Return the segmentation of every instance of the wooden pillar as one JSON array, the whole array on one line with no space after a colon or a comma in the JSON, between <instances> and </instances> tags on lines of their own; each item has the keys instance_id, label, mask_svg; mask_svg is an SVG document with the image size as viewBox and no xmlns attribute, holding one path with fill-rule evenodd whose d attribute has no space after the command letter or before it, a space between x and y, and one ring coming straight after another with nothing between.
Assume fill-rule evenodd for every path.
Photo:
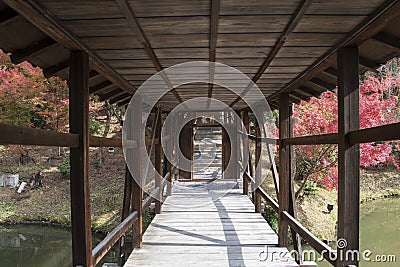
<instances>
[{"instance_id":1,"label":"wooden pillar","mask_svg":"<svg viewBox=\"0 0 400 267\"><path fill-rule=\"evenodd\" d=\"M133 225L133 248L142 248L142 217L143 213L142 209L143 191L142 187L143 183L142 162L142 156L146 149L142 141L144 137L142 129L143 129L143 122L141 121L142 115L142 102L140 97L135 97L132 109L131 114L132 115L130 124L132 128L131 132L131 136L132 140L137 140L137 147L132 149L131 159L133 163L131 163L134 180L133 179L132 196L132 212L137 210L138 214L138 219Z\"/></svg>"},{"instance_id":2,"label":"wooden pillar","mask_svg":"<svg viewBox=\"0 0 400 267\"><path fill-rule=\"evenodd\" d=\"M89 123L89 77L88 73L89 69L89 61L87 53L83 51L72 51L70 55L70 64L69 85L70 89L69 96L69 115L70 133L79 134L79 148L71 148L70 153L70 180L72 240L73 266L92 266L92 239L91 230L90 207L89 170L89 131L88 127Z\"/></svg>"},{"instance_id":3,"label":"wooden pillar","mask_svg":"<svg viewBox=\"0 0 400 267\"><path fill-rule=\"evenodd\" d=\"M166 130L170 137L169 140L167 140L165 149L168 156L166 161L167 167L167 172L169 172L170 173L167 184L167 196L171 196L172 192L172 183L174 175L172 172L172 165L170 160L172 160L172 156L173 140L174 140L171 129L172 129L171 125L165 125L166 128L167 126Z\"/></svg>"},{"instance_id":4,"label":"wooden pillar","mask_svg":"<svg viewBox=\"0 0 400 267\"><path fill-rule=\"evenodd\" d=\"M228 167L229 162L231 157L231 145L230 138L228 134L228 132L225 127L229 127L226 122L221 128L222 128L222 175L223 179L234 178L230 176L232 175L231 171ZM227 117L226 120L227 122Z\"/></svg>"},{"instance_id":5,"label":"wooden pillar","mask_svg":"<svg viewBox=\"0 0 400 267\"><path fill-rule=\"evenodd\" d=\"M256 134L257 140L256 138L255 157L255 186L257 186L253 189L255 189L254 195L255 199L254 198L255 212L260 214L261 210L261 195L259 191L256 189L261 186L262 176L262 156L261 151L262 151L261 132L261 127L257 122L256 125Z\"/></svg>"},{"instance_id":6,"label":"wooden pillar","mask_svg":"<svg viewBox=\"0 0 400 267\"><path fill-rule=\"evenodd\" d=\"M159 175L155 174L155 187L160 189L159 190L157 195L157 199L155 202L155 210L156 214L160 214L161 213L162 203L162 177L163 173L162 168L162 161L163 155L162 151L161 138L162 116L162 112L161 108L157 108L157 112L158 114L157 119L155 131L155 137L158 142L155 147L155 168Z\"/></svg>"},{"instance_id":7,"label":"wooden pillar","mask_svg":"<svg viewBox=\"0 0 400 267\"><path fill-rule=\"evenodd\" d=\"M289 146L289 150L290 160L289 158L290 166L290 181L289 190L290 188L289 197L289 210L288 208L289 213L293 218L297 218L297 212L295 194L294 182L294 178L296 174L296 161L295 152L293 146ZM302 264L303 262L302 252L301 239L298 233L297 234L293 228L291 228L291 235L294 249L297 253L294 258L298 264ZM293 121L292 117L293 107L292 103L290 103L289 118L289 138L293 137ZM276 195L279 195L278 191ZM276 183L275 186L276 188Z\"/></svg>"},{"instance_id":8,"label":"wooden pillar","mask_svg":"<svg viewBox=\"0 0 400 267\"><path fill-rule=\"evenodd\" d=\"M246 109L242 114L242 118L244 126L245 129L247 134L250 134L250 127L248 111ZM247 177L245 173L249 171L249 164L247 164L243 175L243 194L246 195L248 194L248 181ZM243 138L244 142L243 143L243 156L244 158L248 156L249 154L249 139L247 138ZM248 159L250 163L250 158L248 158Z\"/></svg>"},{"instance_id":9,"label":"wooden pillar","mask_svg":"<svg viewBox=\"0 0 400 267\"><path fill-rule=\"evenodd\" d=\"M179 178L182 179L192 179L192 171L186 171L189 170L187 169L192 170L193 164L193 128L188 124L186 124L182 129L179 138L179 146L181 150L181 152L185 158L191 162L187 164L187 165L183 163L179 164L186 170L180 170L179 173Z\"/></svg>"},{"instance_id":10,"label":"wooden pillar","mask_svg":"<svg viewBox=\"0 0 400 267\"><path fill-rule=\"evenodd\" d=\"M126 165L125 176L124 192L123 203L121 219L121 222L126 218L129 216L130 207L132 191L132 183L133 179L129 170L127 166ZM125 264L126 258L126 254L127 250L126 245L126 237L125 235L121 237L119 244L119 265L122 266Z\"/></svg>"},{"instance_id":11,"label":"wooden pillar","mask_svg":"<svg viewBox=\"0 0 400 267\"><path fill-rule=\"evenodd\" d=\"M359 145L351 145L346 137L349 131L359 130L359 96L358 47L344 47L339 50L337 59L338 65L338 132L339 136L338 143L338 239L345 239L347 243L346 247L339 249L338 254L342 251L345 256L349 250L359 250L359 197L360 193L359 184L359 170L360 162ZM339 259L337 261L337 266L346 266L351 265L358 266L358 261L350 259Z\"/></svg>"},{"instance_id":12,"label":"wooden pillar","mask_svg":"<svg viewBox=\"0 0 400 267\"><path fill-rule=\"evenodd\" d=\"M283 211L289 211L290 180L291 173L290 150L290 145L283 145L280 142L279 153L279 194L278 198L279 206L279 221L278 242L279 246L286 247L288 244L288 225L284 218L282 214ZM279 110L279 139L290 138L290 119L291 107L289 103L289 94L285 93L280 95Z\"/></svg>"}]
</instances>

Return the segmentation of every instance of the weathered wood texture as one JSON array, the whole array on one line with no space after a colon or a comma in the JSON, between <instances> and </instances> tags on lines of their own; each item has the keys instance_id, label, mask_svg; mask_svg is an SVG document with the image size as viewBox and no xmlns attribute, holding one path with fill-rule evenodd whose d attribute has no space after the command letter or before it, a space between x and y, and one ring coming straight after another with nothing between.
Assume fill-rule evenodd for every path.
<instances>
[{"instance_id":1,"label":"weathered wood texture","mask_svg":"<svg viewBox=\"0 0 400 267\"><path fill-rule=\"evenodd\" d=\"M290 153L290 146L281 144L279 151L279 200L278 198L279 206L279 246L288 246L288 226L286 222L283 217L283 211L289 211L290 185L291 170ZM280 94L279 121L279 139L281 140L286 138L290 138L290 112L291 105L289 105L289 94Z\"/></svg>"},{"instance_id":2,"label":"weathered wood texture","mask_svg":"<svg viewBox=\"0 0 400 267\"><path fill-rule=\"evenodd\" d=\"M89 167L89 91L88 80L89 62L88 55L82 51L72 51L70 60L71 64L69 80L70 92L69 96L70 104L69 113L70 133L79 135L79 147L70 149L70 180L71 202L72 247L73 259L73 266L79 265L87 267L92 266L92 242L91 229L90 206Z\"/></svg>"},{"instance_id":3,"label":"weathered wood texture","mask_svg":"<svg viewBox=\"0 0 400 267\"><path fill-rule=\"evenodd\" d=\"M134 250L124 267L138 266L220 266L298 266L288 254L283 259L271 258L272 253L287 252L286 248L277 247L277 236L260 214L254 213L254 207L248 197L241 194L241 189L228 190L235 186L236 182L228 182L223 181L211 183L178 182L174 184L172 196L168 197L163 206L163 214L157 214L144 234L143 247L139 250ZM260 260L260 256L267 257L264 262Z\"/></svg>"},{"instance_id":4,"label":"weathered wood texture","mask_svg":"<svg viewBox=\"0 0 400 267\"><path fill-rule=\"evenodd\" d=\"M346 135L351 131L358 130L360 122L359 113L359 88L358 65L358 51L357 47L346 47L339 50L338 55L338 131L339 138L338 149L338 239L345 239L347 246L339 249L339 253L345 253L350 250L359 250L359 212L360 190L360 156L359 145L350 144ZM337 266L342 267L350 265L358 266L358 261L350 257L337 260Z\"/></svg>"},{"instance_id":5,"label":"weathered wood texture","mask_svg":"<svg viewBox=\"0 0 400 267\"><path fill-rule=\"evenodd\" d=\"M95 2L83 1L77 6L61 1L6 0L4 1L23 16L20 16L5 5L0 6L2 17L0 25L0 48L13 54L12 59L17 63L26 59L44 69L47 75L57 75L68 78L68 49L81 49L89 52L92 65L101 75L91 86L110 81L114 89L103 87L93 93L112 99L119 99L123 90L132 94L140 84L158 71L179 63L196 60L208 60L223 63L237 68L257 82L264 95L273 101L272 106L277 108L278 91L290 92L291 101L297 102L301 99L307 99L335 86L337 77L321 74L336 64L335 53L342 46L352 44L360 45L361 64L359 68L362 72L377 66L398 53L399 46L396 40L400 37L400 33L395 26L399 23L400 1L368 0L356 1L339 1L331 3L304 0L298 1L206 1L128 1L124 0ZM222 91L210 84L196 85L186 89L175 89L160 100L164 108L170 110L184 99L196 96L213 96L238 109L246 108L246 104L230 91ZM125 105L130 101L126 99L118 101L118 105ZM165 83L170 84L168 77L162 76Z\"/></svg>"},{"instance_id":6,"label":"weathered wood texture","mask_svg":"<svg viewBox=\"0 0 400 267\"><path fill-rule=\"evenodd\" d=\"M182 154L188 161L183 161L179 164L185 169L180 169L179 172L179 179L192 179L192 172L187 170L192 170L193 166L192 161L193 163L193 129L189 126L191 125L186 124L182 129L179 136L179 148L177 149L180 149Z\"/></svg>"}]
</instances>

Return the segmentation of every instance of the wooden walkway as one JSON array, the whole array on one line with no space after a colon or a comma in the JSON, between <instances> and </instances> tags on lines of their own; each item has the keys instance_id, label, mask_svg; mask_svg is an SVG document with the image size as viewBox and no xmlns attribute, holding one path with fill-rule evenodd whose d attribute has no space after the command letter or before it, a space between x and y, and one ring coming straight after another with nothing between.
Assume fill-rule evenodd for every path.
<instances>
[{"instance_id":1,"label":"wooden walkway","mask_svg":"<svg viewBox=\"0 0 400 267\"><path fill-rule=\"evenodd\" d=\"M199 182L181 182L174 185L172 196L168 197L163 205L163 212L155 217L143 237L143 248L134 250L124 266L128 267L135 266L247 266L298 266L290 256L286 248L277 247L278 237L260 214L254 213L254 206L248 197L241 194L236 182L215 182L211 183ZM233 187L237 187L231 190L226 190Z\"/></svg>"}]
</instances>

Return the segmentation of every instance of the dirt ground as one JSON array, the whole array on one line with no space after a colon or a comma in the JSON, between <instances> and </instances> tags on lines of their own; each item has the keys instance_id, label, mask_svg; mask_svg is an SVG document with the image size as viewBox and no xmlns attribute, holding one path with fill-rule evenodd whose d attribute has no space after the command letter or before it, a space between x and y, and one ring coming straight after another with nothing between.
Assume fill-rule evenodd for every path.
<instances>
[{"instance_id":1,"label":"dirt ground","mask_svg":"<svg viewBox=\"0 0 400 267\"><path fill-rule=\"evenodd\" d=\"M41 169L44 175L42 187L32 189L28 186L21 194L16 193L16 188L0 187L0 222L43 221L67 225L70 223L70 204L69 177L61 174L57 167L69 153L68 149L53 147L23 147L28 151L29 155L34 161L23 165L17 163L17 159L11 155L6 147L2 146L0 149L0 173L19 170L20 178L20 182L25 181L29 181L31 175ZM115 148L115 153L109 153L107 148L103 148L101 153L102 163L99 162L99 148L90 150L90 197L91 203L92 225L94 230L102 232L109 232L120 220L120 210L122 206L125 166L123 154L121 148Z\"/></svg>"}]
</instances>

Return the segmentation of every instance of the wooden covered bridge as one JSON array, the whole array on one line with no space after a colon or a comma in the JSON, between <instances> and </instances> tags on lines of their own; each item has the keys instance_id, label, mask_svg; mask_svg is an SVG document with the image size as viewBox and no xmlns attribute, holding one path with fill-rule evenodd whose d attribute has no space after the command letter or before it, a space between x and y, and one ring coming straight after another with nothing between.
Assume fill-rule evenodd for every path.
<instances>
[{"instance_id":1,"label":"wooden covered bridge","mask_svg":"<svg viewBox=\"0 0 400 267\"><path fill-rule=\"evenodd\" d=\"M209 0L205 1L169 0L130 1L126 0L6 0L0 2L0 48L9 53L14 64L27 61L42 68L46 77L57 75L69 81L70 115L70 134L0 124L0 143L70 147L71 175L71 211L74 266L95 266L111 247L118 242L123 252L126 231L132 228L135 249L131 255L120 255L126 266L193 266L198 265L223 266L302 266L301 258L281 257L262 259L268 253L287 252L289 226L293 237L295 249L301 250L301 239L309 244L335 266L358 266L357 260L334 257L339 254L359 249L359 143L400 139L400 123L359 130L359 73L373 71L400 52L400 0L339 0L335 1L311 0ZM254 185L265 175L260 168L253 169L260 161L262 144L268 144L272 139L249 133L249 113L254 113L243 99L249 91L247 84L239 84L240 92L235 93L212 82L191 84L175 87L166 74L161 81L169 90L158 102L152 113L153 132L142 146L140 134L132 148L137 150L132 161L141 170L139 155L143 148L154 151L154 167L164 179L156 179L154 190L144 198L142 187L127 171L121 224L93 249L91 240L89 167L88 156L89 147L122 146L122 140L90 137L88 133L89 94L97 95L100 100L126 106L142 83L156 73L176 64L190 61L206 61L226 64L243 72L258 86L271 107L279 110L279 166L272 165L278 199L277 203L259 187L253 189L252 202L248 199L249 183ZM186 101L199 97L215 98L241 116L249 139L256 144L254 159L248 166L237 165L227 177L226 162L246 154L249 150L233 148L228 138L222 138L223 178L216 181L195 181L191 171L176 169L174 160L163 160L160 131L164 116ZM295 145L313 145L318 144L339 144L338 237L347 240L347 246L335 252L296 221L294 199L291 148ZM336 88L338 92L338 133L315 136L293 137L291 122L291 105ZM187 127L180 133L169 128L169 136L185 134L179 143L167 140L167 152L173 154L181 146L189 160L193 157L191 128ZM260 214L262 200L279 213L279 230L276 236ZM154 200L158 214L143 236L142 213ZM141 105L133 105L137 114L142 114ZM225 107L213 111L228 114Z\"/></svg>"}]
</instances>

